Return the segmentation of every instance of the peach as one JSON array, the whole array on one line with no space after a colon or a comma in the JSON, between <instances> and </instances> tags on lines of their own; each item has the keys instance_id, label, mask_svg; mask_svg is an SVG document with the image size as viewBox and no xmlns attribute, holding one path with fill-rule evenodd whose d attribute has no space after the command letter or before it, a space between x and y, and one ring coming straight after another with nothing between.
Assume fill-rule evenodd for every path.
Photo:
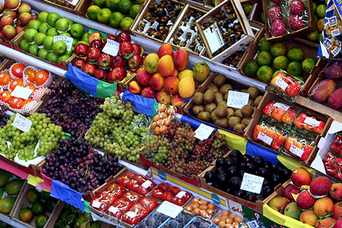
<instances>
[{"instance_id":1,"label":"peach","mask_svg":"<svg viewBox=\"0 0 342 228\"><path fill-rule=\"evenodd\" d=\"M162 74L158 73L154 73L151 77L149 83L153 90L157 91L161 90L164 86L165 78L160 75Z\"/></svg>"},{"instance_id":2,"label":"peach","mask_svg":"<svg viewBox=\"0 0 342 228\"><path fill-rule=\"evenodd\" d=\"M160 74L164 77L167 77L171 75L174 70L174 63L172 57L169 55L165 55L161 57L158 63L158 70Z\"/></svg>"},{"instance_id":3,"label":"peach","mask_svg":"<svg viewBox=\"0 0 342 228\"><path fill-rule=\"evenodd\" d=\"M171 104L174 106L180 106L184 104L184 102L179 95L180 94L176 94L178 95L172 96L171 100Z\"/></svg>"},{"instance_id":4,"label":"peach","mask_svg":"<svg viewBox=\"0 0 342 228\"><path fill-rule=\"evenodd\" d=\"M143 65L147 72L151 74L158 72L158 67L159 59L158 55L154 53L149 53L145 58L143 62Z\"/></svg>"},{"instance_id":5,"label":"peach","mask_svg":"<svg viewBox=\"0 0 342 228\"><path fill-rule=\"evenodd\" d=\"M178 88L179 80L178 78L173 76L170 76L166 78L164 84L164 89L168 94L172 95L176 95L178 92Z\"/></svg>"},{"instance_id":6,"label":"peach","mask_svg":"<svg viewBox=\"0 0 342 228\"><path fill-rule=\"evenodd\" d=\"M131 93L136 94L140 94L142 90L142 87L137 81L133 80L135 81L131 81L129 84L128 89Z\"/></svg>"},{"instance_id":7,"label":"peach","mask_svg":"<svg viewBox=\"0 0 342 228\"><path fill-rule=\"evenodd\" d=\"M334 208L334 204L332 200L328 197L322 197L324 198L317 199L314 205L314 211L317 216L322 217L326 216L332 213Z\"/></svg>"},{"instance_id":8,"label":"peach","mask_svg":"<svg viewBox=\"0 0 342 228\"><path fill-rule=\"evenodd\" d=\"M314 178L310 184L310 188L309 189L311 194L317 196L325 196L329 193L331 182L329 178L322 176L320 177L318 177Z\"/></svg>"},{"instance_id":9,"label":"peach","mask_svg":"<svg viewBox=\"0 0 342 228\"><path fill-rule=\"evenodd\" d=\"M136 78L139 84L143 85L141 86L145 86L149 85L150 80L151 76L152 75L148 73L145 69L145 68L142 67L138 69L137 73Z\"/></svg>"},{"instance_id":10,"label":"peach","mask_svg":"<svg viewBox=\"0 0 342 228\"><path fill-rule=\"evenodd\" d=\"M299 220L304 223L309 225L314 226L318 220L318 218L316 214L315 214L313 210L307 210L303 211L300 215L300 216Z\"/></svg>"},{"instance_id":11,"label":"peach","mask_svg":"<svg viewBox=\"0 0 342 228\"><path fill-rule=\"evenodd\" d=\"M17 15L16 11L13 11L9 9L5 9L3 12L3 15L1 16L9 16L13 18L14 20L17 16Z\"/></svg>"},{"instance_id":12,"label":"peach","mask_svg":"<svg viewBox=\"0 0 342 228\"><path fill-rule=\"evenodd\" d=\"M148 86L144 88L143 89L141 93L142 96L144 97L151 98L155 98L156 93L155 92L150 86Z\"/></svg>"},{"instance_id":13,"label":"peach","mask_svg":"<svg viewBox=\"0 0 342 228\"><path fill-rule=\"evenodd\" d=\"M284 210L286 206L290 203L290 200L284 197L280 196L278 196L274 197L269 203L269 206L273 209L281 213L284 213Z\"/></svg>"},{"instance_id":14,"label":"peach","mask_svg":"<svg viewBox=\"0 0 342 228\"><path fill-rule=\"evenodd\" d=\"M164 43L166 44L162 44L159 48L157 53L159 57L160 58L165 55L168 55L173 56L173 52L172 45L168 43Z\"/></svg>"},{"instance_id":15,"label":"peach","mask_svg":"<svg viewBox=\"0 0 342 228\"><path fill-rule=\"evenodd\" d=\"M342 201L338 201L340 202L336 202L333 207L333 211L334 213L332 217L337 220L341 218L342 218Z\"/></svg>"},{"instance_id":16,"label":"peach","mask_svg":"<svg viewBox=\"0 0 342 228\"><path fill-rule=\"evenodd\" d=\"M291 176L291 180L295 186L300 187L303 185L310 185L312 178L310 173L304 168L299 167L292 172Z\"/></svg>"},{"instance_id":17,"label":"peach","mask_svg":"<svg viewBox=\"0 0 342 228\"><path fill-rule=\"evenodd\" d=\"M297 197L297 201L296 201L298 206L302 209L307 209L311 208L314 204L315 202L315 198L313 198L308 191L309 190L305 190L301 192L300 192L298 196Z\"/></svg>"},{"instance_id":18,"label":"peach","mask_svg":"<svg viewBox=\"0 0 342 228\"><path fill-rule=\"evenodd\" d=\"M173 56L173 60L175 67L178 71L184 70L186 67L188 63L188 54L185 50L180 48L181 49L177 49Z\"/></svg>"},{"instance_id":19,"label":"peach","mask_svg":"<svg viewBox=\"0 0 342 228\"><path fill-rule=\"evenodd\" d=\"M337 221L333 218L331 217L328 217L320 219L316 222L315 227L318 228L330 228L334 227L334 226L336 222Z\"/></svg>"},{"instance_id":20,"label":"peach","mask_svg":"<svg viewBox=\"0 0 342 228\"><path fill-rule=\"evenodd\" d=\"M290 200L290 201L294 201L294 199L292 195L292 193L296 195L298 194L299 190L297 187L292 184L290 184L285 188L284 192L284 196Z\"/></svg>"},{"instance_id":21,"label":"peach","mask_svg":"<svg viewBox=\"0 0 342 228\"><path fill-rule=\"evenodd\" d=\"M331 184L329 192L331 198L336 201L341 201L342 199L342 183L338 182L339 183L335 183Z\"/></svg>"},{"instance_id":22,"label":"peach","mask_svg":"<svg viewBox=\"0 0 342 228\"><path fill-rule=\"evenodd\" d=\"M158 103L169 104L171 104L171 96L163 90L159 91L156 94L156 99Z\"/></svg>"},{"instance_id":23,"label":"peach","mask_svg":"<svg viewBox=\"0 0 342 228\"><path fill-rule=\"evenodd\" d=\"M342 228L342 219L338 219L340 220L337 220L334 226L334 228Z\"/></svg>"}]
</instances>

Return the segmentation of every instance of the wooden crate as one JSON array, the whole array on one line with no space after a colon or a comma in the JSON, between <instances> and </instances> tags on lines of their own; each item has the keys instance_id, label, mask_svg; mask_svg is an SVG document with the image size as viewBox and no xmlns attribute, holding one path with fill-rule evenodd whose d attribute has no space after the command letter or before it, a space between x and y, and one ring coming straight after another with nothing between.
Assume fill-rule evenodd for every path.
<instances>
[{"instance_id":1,"label":"wooden crate","mask_svg":"<svg viewBox=\"0 0 342 228\"><path fill-rule=\"evenodd\" d=\"M90 6L92 1L86 0L78 0L77 4L72 8L70 7L59 4L55 1L49 0L39 0L45 3L53 6L59 8L64 9L62 10L77 14L82 15L82 16L86 15L88 7Z\"/></svg>"}]
</instances>

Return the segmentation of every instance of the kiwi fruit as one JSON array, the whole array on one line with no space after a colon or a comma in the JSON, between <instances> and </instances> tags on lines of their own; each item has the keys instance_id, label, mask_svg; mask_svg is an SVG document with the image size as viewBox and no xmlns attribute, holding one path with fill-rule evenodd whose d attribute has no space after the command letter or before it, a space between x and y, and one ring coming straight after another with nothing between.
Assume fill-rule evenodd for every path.
<instances>
[{"instance_id":1,"label":"kiwi fruit","mask_svg":"<svg viewBox=\"0 0 342 228\"><path fill-rule=\"evenodd\" d=\"M248 105L244 105L241 109L241 114L242 112L243 117L249 117L253 114L254 110L252 106Z\"/></svg>"},{"instance_id":2,"label":"kiwi fruit","mask_svg":"<svg viewBox=\"0 0 342 228\"><path fill-rule=\"evenodd\" d=\"M211 116L211 120L214 122L220 118L216 116L215 112L213 112L209 115Z\"/></svg>"},{"instance_id":3,"label":"kiwi fruit","mask_svg":"<svg viewBox=\"0 0 342 228\"><path fill-rule=\"evenodd\" d=\"M250 99L254 100L259 94L259 90L255 87L250 87L247 89L247 93L251 94L250 95Z\"/></svg>"},{"instance_id":4,"label":"kiwi fruit","mask_svg":"<svg viewBox=\"0 0 342 228\"><path fill-rule=\"evenodd\" d=\"M238 116L233 116L229 118L229 123L228 121L229 127L233 129L235 126L236 125L241 123L241 118L237 117Z\"/></svg>"},{"instance_id":5,"label":"kiwi fruit","mask_svg":"<svg viewBox=\"0 0 342 228\"><path fill-rule=\"evenodd\" d=\"M208 104L213 102L215 98L215 95L213 91L209 89L204 93L204 95L203 100L204 104Z\"/></svg>"},{"instance_id":6,"label":"kiwi fruit","mask_svg":"<svg viewBox=\"0 0 342 228\"><path fill-rule=\"evenodd\" d=\"M192 108L192 112L197 116L201 111L204 111L204 109L203 105L194 105Z\"/></svg>"},{"instance_id":7,"label":"kiwi fruit","mask_svg":"<svg viewBox=\"0 0 342 228\"><path fill-rule=\"evenodd\" d=\"M207 122L210 121L211 115L210 117L210 113L206 111L204 111L200 112L197 116L198 120L199 119Z\"/></svg>"},{"instance_id":8,"label":"kiwi fruit","mask_svg":"<svg viewBox=\"0 0 342 228\"><path fill-rule=\"evenodd\" d=\"M248 105L253 106L254 100L249 99L248 104Z\"/></svg>"},{"instance_id":9,"label":"kiwi fruit","mask_svg":"<svg viewBox=\"0 0 342 228\"><path fill-rule=\"evenodd\" d=\"M198 105L201 105L203 102L204 94L200 92L196 92L193 97L193 102Z\"/></svg>"},{"instance_id":10,"label":"kiwi fruit","mask_svg":"<svg viewBox=\"0 0 342 228\"><path fill-rule=\"evenodd\" d=\"M241 89L240 92L245 92L246 94L247 90L248 89Z\"/></svg>"},{"instance_id":11,"label":"kiwi fruit","mask_svg":"<svg viewBox=\"0 0 342 228\"><path fill-rule=\"evenodd\" d=\"M237 109L236 111L235 109L234 115L240 118L243 118L244 117L241 111L241 109Z\"/></svg>"},{"instance_id":12,"label":"kiwi fruit","mask_svg":"<svg viewBox=\"0 0 342 228\"><path fill-rule=\"evenodd\" d=\"M225 99L227 102L228 98L229 93L227 93L229 92L225 93L224 97L224 101Z\"/></svg>"},{"instance_id":13,"label":"kiwi fruit","mask_svg":"<svg viewBox=\"0 0 342 228\"><path fill-rule=\"evenodd\" d=\"M215 95L215 102L217 105L220 101L225 100L223 98L223 94L219 92L216 92Z\"/></svg>"},{"instance_id":14,"label":"kiwi fruit","mask_svg":"<svg viewBox=\"0 0 342 228\"><path fill-rule=\"evenodd\" d=\"M243 124L246 126L248 126L252 119L251 117L246 117L242 119L241 122Z\"/></svg>"},{"instance_id":15,"label":"kiwi fruit","mask_svg":"<svg viewBox=\"0 0 342 228\"><path fill-rule=\"evenodd\" d=\"M244 124L236 124L233 129L233 130L237 132L237 133L244 134L244 131L246 127Z\"/></svg>"},{"instance_id":16,"label":"kiwi fruit","mask_svg":"<svg viewBox=\"0 0 342 228\"><path fill-rule=\"evenodd\" d=\"M217 117L221 118L226 117L228 112L227 111L226 107L224 107L221 105L222 106L218 106L214 111Z\"/></svg>"},{"instance_id":17,"label":"kiwi fruit","mask_svg":"<svg viewBox=\"0 0 342 228\"><path fill-rule=\"evenodd\" d=\"M226 81L226 77L224 75L220 74L215 77L213 83L214 81L214 83L217 87L221 87Z\"/></svg>"},{"instance_id":18,"label":"kiwi fruit","mask_svg":"<svg viewBox=\"0 0 342 228\"><path fill-rule=\"evenodd\" d=\"M210 83L207 87L207 89L209 89L213 91L215 93L219 91L218 87L212 83Z\"/></svg>"},{"instance_id":19,"label":"kiwi fruit","mask_svg":"<svg viewBox=\"0 0 342 228\"><path fill-rule=\"evenodd\" d=\"M225 84L220 87L220 91L222 94L226 94L228 91L233 89L232 85L228 84Z\"/></svg>"},{"instance_id":20,"label":"kiwi fruit","mask_svg":"<svg viewBox=\"0 0 342 228\"><path fill-rule=\"evenodd\" d=\"M228 126L228 119L226 118L221 118L219 120L218 118L215 122L215 125L225 128L229 127Z\"/></svg>"},{"instance_id":21,"label":"kiwi fruit","mask_svg":"<svg viewBox=\"0 0 342 228\"><path fill-rule=\"evenodd\" d=\"M216 106L221 106L221 105L225 107L227 107L227 101L226 100L222 100L216 104L218 105Z\"/></svg>"},{"instance_id":22,"label":"kiwi fruit","mask_svg":"<svg viewBox=\"0 0 342 228\"><path fill-rule=\"evenodd\" d=\"M204 108L204 110L210 113L214 111L217 107L218 106L214 103L208 103L210 104L206 104Z\"/></svg>"},{"instance_id":23,"label":"kiwi fruit","mask_svg":"<svg viewBox=\"0 0 342 228\"><path fill-rule=\"evenodd\" d=\"M235 112L232 108L227 108L227 117L228 119L233 116L234 116Z\"/></svg>"},{"instance_id":24,"label":"kiwi fruit","mask_svg":"<svg viewBox=\"0 0 342 228\"><path fill-rule=\"evenodd\" d=\"M260 103L263 97L262 95L258 95L260 96L256 97L253 103L254 104L252 105L257 107Z\"/></svg>"}]
</instances>

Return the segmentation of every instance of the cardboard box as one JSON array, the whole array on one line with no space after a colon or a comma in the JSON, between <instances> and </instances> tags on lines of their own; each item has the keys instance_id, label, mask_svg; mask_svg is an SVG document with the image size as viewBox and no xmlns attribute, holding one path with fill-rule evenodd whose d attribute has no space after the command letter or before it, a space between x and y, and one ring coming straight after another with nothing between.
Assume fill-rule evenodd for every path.
<instances>
[{"instance_id":1,"label":"cardboard box","mask_svg":"<svg viewBox=\"0 0 342 228\"><path fill-rule=\"evenodd\" d=\"M207 51L209 57L212 61L217 62L221 62L232 54L246 45L254 38L254 34L248 22L248 20L243 12L244 12L240 2L237 0L230 0L228 1L224 1L197 20L196 22L198 25L199 31ZM213 39L210 39L205 36L207 30L203 26L204 24L211 23L215 21L215 16L226 6L232 7L233 11L226 14L232 15L235 14L241 27L237 40L231 44L227 44L224 48L225 43L224 39L220 30L215 24L210 24L210 28L211 34L221 34L221 39L213 42ZM209 44L218 43L222 41L222 46L216 51L212 51ZM227 20L222 20L229 23L227 18ZM221 49L225 49L217 53ZM225 19L228 17L225 15ZM217 36L220 37L220 35Z\"/></svg>"},{"instance_id":2,"label":"cardboard box","mask_svg":"<svg viewBox=\"0 0 342 228\"><path fill-rule=\"evenodd\" d=\"M20 220L19 215L20 210L23 208L32 206L32 203L31 203L27 200L26 193L29 189L34 189L34 186L30 185L27 183L25 183L22 188L22 189L14 206L10 214L11 219L16 221L28 227L36 228L35 227L35 220L36 216L34 216L32 220L29 222L24 222ZM53 224L57 221L57 217L53 215L60 210L59 204L62 202L58 200L58 201L55 207L51 213L47 211L45 213L49 218L47 222L44 227L45 228L49 227L48 224ZM45 200L41 199L41 201L45 203Z\"/></svg>"},{"instance_id":3,"label":"cardboard box","mask_svg":"<svg viewBox=\"0 0 342 228\"><path fill-rule=\"evenodd\" d=\"M255 143L270 150L272 150L279 154L283 154L287 156L293 160L304 164L309 165L315 156L317 149L317 144L321 136L323 136L329 127L331 123L332 119L326 116L321 113L307 108L297 104L293 104L286 101L278 97L274 94L270 92L266 92L256 111L254 112L252 120L250 124L247 128L244 135L246 139ZM299 111L303 111L305 113L309 116L313 116L320 120L322 120L326 122L325 126L322 133L315 138L314 143L315 146L309 157L304 161L300 161L299 157L295 157L289 154L280 152L281 147L279 150L274 150L270 147L264 144L263 142L254 140L253 135L254 129L257 124L262 121L263 108L272 101L280 102L293 108ZM300 133L299 134L300 137Z\"/></svg>"},{"instance_id":4,"label":"cardboard box","mask_svg":"<svg viewBox=\"0 0 342 228\"><path fill-rule=\"evenodd\" d=\"M267 2L269 2L270 6L272 3L267 0L262 0L263 7L263 11L265 12L264 16L265 18L266 40L271 41L278 41L287 40L294 37L299 37L303 35L305 35L311 32L315 31L316 25L314 12L313 8L313 4L312 0L307 0L306 8L308 16L308 19L307 26L292 32L288 34L286 33L281 36L274 36L274 38L270 32L270 26L271 26L268 22L267 11L268 13L268 7ZM289 4L289 1L281 1L284 2L288 2ZM285 23L287 27L287 22L285 22ZM286 19L285 21L287 21L287 18Z\"/></svg>"},{"instance_id":5,"label":"cardboard box","mask_svg":"<svg viewBox=\"0 0 342 228\"><path fill-rule=\"evenodd\" d=\"M89 6L90 6L92 1L86 0L78 0L77 4L73 7L72 8L70 7L59 4L55 1L49 0L39 0L47 4L52 5L55 7L63 9L65 11L67 11L73 13L78 14L83 16L86 15L87 10Z\"/></svg>"}]
</instances>

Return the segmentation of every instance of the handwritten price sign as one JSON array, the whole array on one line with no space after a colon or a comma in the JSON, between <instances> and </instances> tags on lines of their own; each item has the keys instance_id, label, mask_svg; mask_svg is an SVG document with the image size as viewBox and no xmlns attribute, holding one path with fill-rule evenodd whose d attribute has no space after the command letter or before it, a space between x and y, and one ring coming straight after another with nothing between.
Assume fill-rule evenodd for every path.
<instances>
[{"instance_id":1,"label":"handwritten price sign","mask_svg":"<svg viewBox=\"0 0 342 228\"><path fill-rule=\"evenodd\" d=\"M13 122L12 125L20 130L24 132L28 132L30 129L32 125L32 121L26 118L18 113L17 113Z\"/></svg>"},{"instance_id":2,"label":"handwritten price sign","mask_svg":"<svg viewBox=\"0 0 342 228\"><path fill-rule=\"evenodd\" d=\"M119 45L121 45L117 42L113 40L107 39L107 43L106 44L102 50L103 52L112 56L116 56L119 50Z\"/></svg>"},{"instance_id":3,"label":"handwritten price sign","mask_svg":"<svg viewBox=\"0 0 342 228\"><path fill-rule=\"evenodd\" d=\"M58 41L60 41L60 40L65 42L67 46L67 51L70 51L72 47L73 42L73 38L64 36L54 36L54 43Z\"/></svg>"},{"instance_id":4,"label":"handwritten price sign","mask_svg":"<svg viewBox=\"0 0 342 228\"><path fill-rule=\"evenodd\" d=\"M251 192L258 194L260 194L261 190L264 180L264 178L262 177L247 173L244 173L244 174L240 189L243 190Z\"/></svg>"},{"instance_id":5,"label":"handwritten price sign","mask_svg":"<svg viewBox=\"0 0 342 228\"><path fill-rule=\"evenodd\" d=\"M167 201L165 201L158 207L157 211L166 215L170 217L175 218L183 209L183 208Z\"/></svg>"},{"instance_id":6,"label":"handwritten price sign","mask_svg":"<svg viewBox=\"0 0 342 228\"><path fill-rule=\"evenodd\" d=\"M208 138L209 138L209 137L214 130L214 128L204 124L200 124L200 125L195 131L195 137L200 140L204 140Z\"/></svg>"},{"instance_id":7,"label":"handwritten price sign","mask_svg":"<svg viewBox=\"0 0 342 228\"><path fill-rule=\"evenodd\" d=\"M243 107L243 106L248 104L249 100L249 95L248 93L233 91L229 91L228 93L227 106L230 107L239 109Z\"/></svg>"}]
</instances>

